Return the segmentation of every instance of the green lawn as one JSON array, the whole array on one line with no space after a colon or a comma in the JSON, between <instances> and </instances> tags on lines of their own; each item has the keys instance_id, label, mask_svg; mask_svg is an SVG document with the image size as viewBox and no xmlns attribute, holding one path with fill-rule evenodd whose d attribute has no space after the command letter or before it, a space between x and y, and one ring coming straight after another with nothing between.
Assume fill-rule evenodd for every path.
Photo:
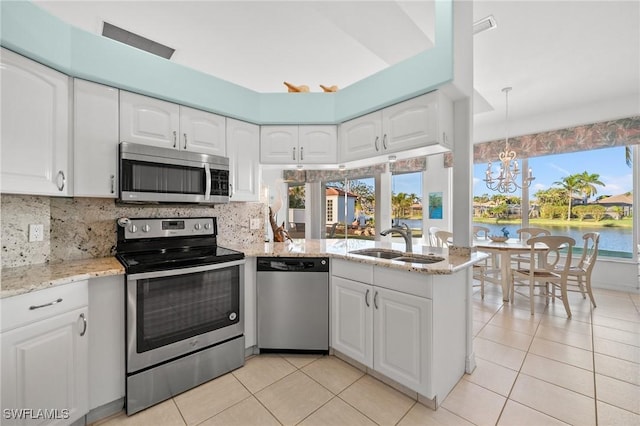
<instances>
[{"instance_id":1,"label":"green lawn","mask_svg":"<svg viewBox=\"0 0 640 426\"><path fill-rule=\"evenodd\" d=\"M601 228L605 227L614 228L632 228L632 218L626 216L625 218L618 220L607 219L599 221L595 221L591 219L587 219L583 221L576 219L569 221L565 219L529 219L529 225L533 227L556 226L565 226L591 228ZM473 217L473 221L478 223L497 224L502 224L506 225L511 224L517 225L521 223L521 219L505 219L487 218Z\"/></svg>"}]
</instances>

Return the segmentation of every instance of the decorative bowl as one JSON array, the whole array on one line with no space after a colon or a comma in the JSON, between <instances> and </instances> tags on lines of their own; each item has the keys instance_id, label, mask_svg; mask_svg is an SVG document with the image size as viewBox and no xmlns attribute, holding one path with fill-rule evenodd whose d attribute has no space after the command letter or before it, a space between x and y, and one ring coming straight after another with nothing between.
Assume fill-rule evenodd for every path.
<instances>
[{"instance_id":1,"label":"decorative bowl","mask_svg":"<svg viewBox=\"0 0 640 426\"><path fill-rule=\"evenodd\" d=\"M508 239L508 237L495 235L490 235L489 238L494 242L506 242Z\"/></svg>"}]
</instances>

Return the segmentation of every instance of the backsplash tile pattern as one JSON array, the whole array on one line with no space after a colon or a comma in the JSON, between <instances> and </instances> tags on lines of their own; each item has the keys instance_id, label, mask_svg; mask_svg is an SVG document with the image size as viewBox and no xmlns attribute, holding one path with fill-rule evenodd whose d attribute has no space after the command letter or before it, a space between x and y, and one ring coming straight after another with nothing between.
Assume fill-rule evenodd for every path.
<instances>
[{"instance_id":1,"label":"backsplash tile pattern","mask_svg":"<svg viewBox=\"0 0 640 426\"><path fill-rule=\"evenodd\" d=\"M250 218L259 218L261 224L265 221L264 205L260 203L232 203L213 207L201 206L145 206L117 204L112 199L88 198L66 198L2 195L2 268L66 260L73 260L114 255L116 240L116 219L120 217L185 217L214 216L218 218L218 243L223 246L232 243L240 246L264 241L264 228L250 231ZM28 223L45 223L45 243L27 243L27 236ZM32 213L24 214L24 209Z\"/></svg>"},{"instance_id":2,"label":"backsplash tile pattern","mask_svg":"<svg viewBox=\"0 0 640 426\"><path fill-rule=\"evenodd\" d=\"M1 213L1 225L2 267L24 266L31 264L44 263L49 261L50 251L50 230L49 197L14 195L2 194L0 199ZM44 237L42 242L28 242L28 224L44 224Z\"/></svg>"}]
</instances>

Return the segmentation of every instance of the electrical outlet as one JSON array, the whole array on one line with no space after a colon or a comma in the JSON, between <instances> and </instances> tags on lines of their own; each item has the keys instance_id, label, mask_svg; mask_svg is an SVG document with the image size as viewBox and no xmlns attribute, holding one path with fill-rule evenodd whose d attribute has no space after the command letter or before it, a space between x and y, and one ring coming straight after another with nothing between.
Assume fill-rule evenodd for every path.
<instances>
[{"instance_id":1,"label":"electrical outlet","mask_svg":"<svg viewBox=\"0 0 640 426\"><path fill-rule=\"evenodd\" d=\"M30 242L34 242L43 241L44 237L44 228L43 224L30 224L29 227L29 237L28 241Z\"/></svg>"},{"instance_id":2,"label":"electrical outlet","mask_svg":"<svg viewBox=\"0 0 640 426\"><path fill-rule=\"evenodd\" d=\"M251 218L250 223L250 229L252 230L256 230L261 228L261 222L259 218Z\"/></svg>"}]
</instances>

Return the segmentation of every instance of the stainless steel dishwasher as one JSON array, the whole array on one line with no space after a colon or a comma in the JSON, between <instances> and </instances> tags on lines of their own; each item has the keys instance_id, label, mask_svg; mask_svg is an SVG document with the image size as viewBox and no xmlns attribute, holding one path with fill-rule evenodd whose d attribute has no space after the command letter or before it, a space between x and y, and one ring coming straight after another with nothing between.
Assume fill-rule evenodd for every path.
<instances>
[{"instance_id":1,"label":"stainless steel dishwasher","mask_svg":"<svg viewBox=\"0 0 640 426\"><path fill-rule=\"evenodd\" d=\"M257 257L257 339L258 347L261 352L328 352L329 344L329 258L313 258L297 257L293 258L275 257Z\"/></svg>"}]
</instances>

